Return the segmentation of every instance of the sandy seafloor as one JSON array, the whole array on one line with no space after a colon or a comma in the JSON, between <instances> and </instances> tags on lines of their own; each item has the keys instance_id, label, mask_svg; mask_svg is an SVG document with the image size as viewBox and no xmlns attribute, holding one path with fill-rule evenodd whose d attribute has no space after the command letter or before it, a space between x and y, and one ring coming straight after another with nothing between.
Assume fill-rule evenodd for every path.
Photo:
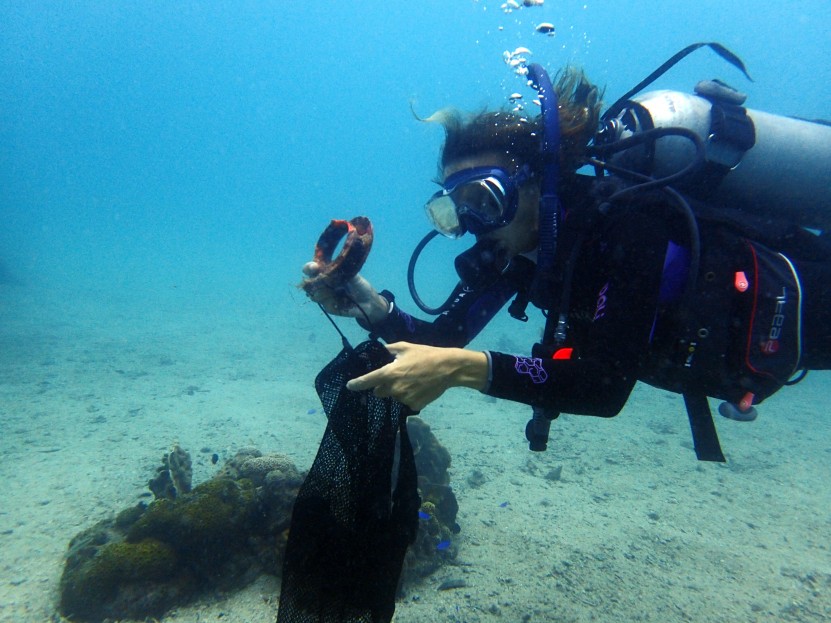
<instances>
[{"instance_id":1,"label":"sandy seafloor","mask_svg":"<svg viewBox=\"0 0 831 623\"><path fill-rule=\"evenodd\" d=\"M553 425L552 446L546 454L530 454L522 436L529 409L454 389L422 413L453 456L452 481L460 503L457 566L447 566L422 583L408 586L394 618L400 623L423 621L831 621L831 423L828 418L829 374L813 372L805 382L768 400L755 423L717 422L729 462L723 465L696 462L681 398L639 385L622 415L612 420L565 416ZM0 621L54 621L57 587L68 542L77 532L137 501L163 452L176 440L194 455L196 483L208 478L214 469L203 447L226 458L243 445L289 455L301 469L309 468L325 424L312 384L313 375L339 350L338 338L313 306L288 298L280 308L247 300L207 301L180 287L158 301L107 292L42 292L27 286L0 286L0 465L4 490L0 510ZM265 576L240 593L216 596L169 613L164 622L189 623L215 621L273 622L280 583ZM438 592L438 584L449 578L464 578L466 588ZM498 347L511 341L497 329L481 341ZM488 479L475 489L466 482L475 469ZM562 465L561 481L547 480L545 474Z\"/></svg>"}]
</instances>

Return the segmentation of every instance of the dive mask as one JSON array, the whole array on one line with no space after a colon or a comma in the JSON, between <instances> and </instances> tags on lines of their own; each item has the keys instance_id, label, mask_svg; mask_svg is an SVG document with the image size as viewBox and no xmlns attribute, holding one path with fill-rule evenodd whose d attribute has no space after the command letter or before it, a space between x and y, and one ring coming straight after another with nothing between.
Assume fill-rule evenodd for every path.
<instances>
[{"instance_id":1,"label":"dive mask","mask_svg":"<svg viewBox=\"0 0 831 623\"><path fill-rule=\"evenodd\" d=\"M427 215L435 229L440 233L451 238L457 238L469 231L475 235L482 234L507 225L512 221L516 213L518 201L518 187L532 176L530 169L526 164L513 177L504 169L497 167L475 167L459 171L449 176L443 184L444 188L433 195L425 205Z\"/></svg>"}]
</instances>

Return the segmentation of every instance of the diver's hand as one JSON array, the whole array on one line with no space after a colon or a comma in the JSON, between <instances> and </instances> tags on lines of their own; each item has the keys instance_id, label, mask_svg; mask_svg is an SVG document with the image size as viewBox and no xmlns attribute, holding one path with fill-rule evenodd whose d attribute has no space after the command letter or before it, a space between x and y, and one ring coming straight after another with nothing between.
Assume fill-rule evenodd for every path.
<instances>
[{"instance_id":1,"label":"diver's hand","mask_svg":"<svg viewBox=\"0 0 831 623\"><path fill-rule=\"evenodd\" d=\"M388 351L395 357L394 361L378 369L351 380L347 384L348 389L356 391L372 389L377 397L392 397L415 411L419 411L442 395L449 388L462 386L480 390L484 389L487 383L488 369L487 357L484 353L464 349L435 347L402 342L387 345Z\"/></svg>"},{"instance_id":2,"label":"diver's hand","mask_svg":"<svg viewBox=\"0 0 831 623\"><path fill-rule=\"evenodd\" d=\"M357 275L336 289L329 287L323 282L319 285L307 291L309 298L318 303L329 313L335 315L368 319L370 323L380 322L386 317L389 311L389 302L375 291L369 282L360 275ZM306 279L313 279L320 274L320 265L312 260L303 266L302 271Z\"/></svg>"}]
</instances>

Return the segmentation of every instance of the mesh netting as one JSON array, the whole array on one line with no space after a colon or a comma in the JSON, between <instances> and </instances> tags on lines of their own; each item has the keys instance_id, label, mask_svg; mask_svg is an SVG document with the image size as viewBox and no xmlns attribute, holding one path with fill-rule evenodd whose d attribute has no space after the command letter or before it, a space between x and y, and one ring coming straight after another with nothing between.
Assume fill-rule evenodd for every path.
<instances>
[{"instance_id":1,"label":"mesh netting","mask_svg":"<svg viewBox=\"0 0 831 623\"><path fill-rule=\"evenodd\" d=\"M393 617L398 582L407 547L417 534L419 501L415 465L406 425L407 407L392 399L375 397L370 391L354 392L344 388L347 381L388 363L391 355L379 342L367 341L353 349L346 348L320 372L314 383L329 421L316 457L295 502L283 568L278 623L345 622L387 622ZM400 431L401 448L396 487L392 492L393 464L397 435Z\"/></svg>"}]
</instances>

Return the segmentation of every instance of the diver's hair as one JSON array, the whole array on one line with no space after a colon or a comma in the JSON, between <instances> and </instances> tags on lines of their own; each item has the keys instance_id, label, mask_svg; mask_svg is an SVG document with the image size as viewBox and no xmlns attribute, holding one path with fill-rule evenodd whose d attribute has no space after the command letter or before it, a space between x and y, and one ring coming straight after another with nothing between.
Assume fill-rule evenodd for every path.
<instances>
[{"instance_id":1,"label":"diver's hair","mask_svg":"<svg viewBox=\"0 0 831 623\"><path fill-rule=\"evenodd\" d=\"M456 109L448 108L438 111L423 121L441 123L445 131L445 139L439 161L439 177L447 164L461 159L494 152L502 153L520 163L529 164L536 174L542 174L544 166L541 156L541 142L543 134L541 115L527 117L520 111L484 111L468 115ZM589 82L583 71L572 67L565 67L555 76L554 89L557 94L561 137L560 148L561 174L573 173L581 166L587 145L596 130L600 114L602 93L598 88Z\"/></svg>"}]
</instances>

